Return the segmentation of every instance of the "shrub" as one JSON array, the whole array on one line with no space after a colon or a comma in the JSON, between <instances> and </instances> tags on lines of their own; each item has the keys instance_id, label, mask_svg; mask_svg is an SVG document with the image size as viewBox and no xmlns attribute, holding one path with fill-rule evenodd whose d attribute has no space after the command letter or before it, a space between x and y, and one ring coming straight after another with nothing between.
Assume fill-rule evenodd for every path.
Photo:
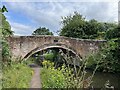
<instances>
[{"instance_id":1,"label":"shrub","mask_svg":"<svg viewBox=\"0 0 120 90\"><path fill-rule=\"evenodd\" d=\"M55 56L54 55L53 53L48 53L50 54L44 54L45 59L48 60L53 60Z\"/></svg>"},{"instance_id":2,"label":"shrub","mask_svg":"<svg viewBox=\"0 0 120 90\"><path fill-rule=\"evenodd\" d=\"M92 75L87 77L86 76L86 70L85 72L86 65L86 61L83 61L81 65L82 66L79 66L78 70L76 65L74 65L74 68L70 68L69 64L65 65L66 64L61 65L63 66L56 69L55 69L54 65L55 66L53 62L48 61L44 60L42 64L43 64L43 69L41 71L42 84L43 88L87 88L91 85L93 76L94 76L95 72L97 68L94 70Z\"/></svg>"},{"instance_id":3,"label":"shrub","mask_svg":"<svg viewBox=\"0 0 120 90\"><path fill-rule=\"evenodd\" d=\"M105 72L120 72L120 52L119 54L120 50L118 40L117 42L113 40L110 40L110 42L109 40L105 46L102 46L101 50L97 53L93 55L90 55L88 58L88 66L87 64L88 68L90 68L94 69L95 65L96 67L97 62L99 62L99 66L97 70L99 70Z\"/></svg>"},{"instance_id":4,"label":"shrub","mask_svg":"<svg viewBox=\"0 0 120 90\"><path fill-rule=\"evenodd\" d=\"M5 63L3 64L7 63L5 64L10 64L11 60L11 55L8 44L5 40L2 40L2 61Z\"/></svg>"},{"instance_id":5,"label":"shrub","mask_svg":"<svg viewBox=\"0 0 120 90\"><path fill-rule=\"evenodd\" d=\"M53 63L49 61L44 61L43 64L44 67L41 71L42 85L43 88L63 88L66 86L65 83L66 85L65 80L65 76L63 74L61 70L57 69L54 68L54 63Z\"/></svg>"}]
</instances>

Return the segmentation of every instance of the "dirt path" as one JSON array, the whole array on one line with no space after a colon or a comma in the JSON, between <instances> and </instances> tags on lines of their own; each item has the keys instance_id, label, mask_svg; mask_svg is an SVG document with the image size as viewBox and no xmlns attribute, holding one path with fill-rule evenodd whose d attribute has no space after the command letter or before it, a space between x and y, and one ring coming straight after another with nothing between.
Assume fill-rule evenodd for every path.
<instances>
[{"instance_id":1,"label":"dirt path","mask_svg":"<svg viewBox=\"0 0 120 90\"><path fill-rule=\"evenodd\" d=\"M40 67L36 67L32 68L34 71L34 73L32 79L30 83L30 88L42 88L40 77Z\"/></svg>"}]
</instances>

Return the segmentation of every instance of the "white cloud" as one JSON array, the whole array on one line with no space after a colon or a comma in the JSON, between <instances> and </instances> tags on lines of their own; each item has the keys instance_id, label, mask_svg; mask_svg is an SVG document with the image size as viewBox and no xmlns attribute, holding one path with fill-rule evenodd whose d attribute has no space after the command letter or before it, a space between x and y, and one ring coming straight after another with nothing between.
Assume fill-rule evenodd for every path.
<instances>
[{"instance_id":1,"label":"white cloud","mask_svg":"<svg viewBox=\"0 0 120 90\"><path fill-rule=\"evenodd\" d=\"M117 3L113 2L115 3L112 3L108 2L110 3L104 2L100 2L102 3L91 3L86 6L88 7L83 6L85 7L85 9L83 13L86 17L86 18L91 19L97 19L99 21L104 21L108 22L111 21L112 22L117 21L118 15L117 17L118 13L118 9L117 5L118 7Z\"/></svg>"},{"instance_id":2,"label":"white cloud","mask_svg":"<svg viewBox=\"0 0 120 90\"><path fill-rule=\"evenodd\" d=\"M93 3L86 2L85 4L85 2L81 3L56 3L52 2L54 3L37 3L39 4L33 3L11 3L9 4L11 8L28 16L29 18L30 16L30 19L35 21L36 22L41 22L41 20L43 24L45 24L49 25L51 23L54 25L56 25L56 22L59 22L61 18L61 16L65 16L71 13L76 10L76 11L80 11L80 13L82 13L86 15L86 17L93 17L94 19L94 15L96 20L98 17L99 19L100 21L100 19L101 18L106 20L106 16L109 20L109 17L112 21L112 18L115 18L117 14L118 7L117 3L113 2L115 3L100 2L100 3L91 2ZM102 16L99 18L99 13ZM105 15L105 18L104 17Z\"/></svg>"},{"instance_id":3,"label":"white cloud","mask_svg":"<svg viewBox=\"0 0 120 90\"><path fill-rule=\"evenodd\" d=\"M33 31L34 30L36 29L30 26L25 25L18 23L10 22L10 23L12 27L11 29L13 29L11 30L15 32L15 35L31 35Z\"/></svg>"},{"instance_id":4,"label":"white cloud","mask_svg":"<svg viewBox=\"0 0 120 90\"><path fill-rule=\"evenodd\" d=\"M18 12L24 14L25 17L29 18L29 19L34 25L39 27L40 26L44 26L50 29L51 30L55 31L60 29L60 26L61 16L66 16L74 12L74 11L78 11L84 16L88 19L96 19L100 21L117 21L118 16L117 12L118 8L117 2L111 3L111 0L110 0L109 4L108 2L101 2L98 0L96 0L100 2L81 2L69 3L53 2L45 3L47 2L37 3L27 3L23 2L11 3L7 3L8 7L12 10L16 12ZM13 31L14 29L17 34L28 34L33 30L32 26L26 25L28 26L19 23L17 22L13 22L12 25Z\"/></svg>"}]
</instances>

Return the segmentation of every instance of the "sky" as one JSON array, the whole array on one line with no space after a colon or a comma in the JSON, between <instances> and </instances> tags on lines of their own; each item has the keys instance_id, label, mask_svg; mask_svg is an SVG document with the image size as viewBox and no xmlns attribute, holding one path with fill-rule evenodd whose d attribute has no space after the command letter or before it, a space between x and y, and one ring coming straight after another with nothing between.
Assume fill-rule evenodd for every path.
<instances>
[{"instance_id":1,"label":"sky","mask_svg":"<svg viewBox=\"0 0 120 90\"><path fill-rule=\"evenodd\" d=\"M93 1L86 0L82 1L84 0L79 1L79 0L59 1L59 2L54 0L50 1L49 0L45 1L37 0L31 0L33 1L26 0L26 2L21 0L15 0L17 1L12 0L10 1L4 0L6 1L2 1L2 5L5 5L9 11L5 13L5 15L6 17L11 26L11 28L14 32L15 35L19 35L22 36L27 35L31 35L33 31L40 27L45 27L47 28L55 34L53 35L58 35L57 32L58 31L59 31L62 26L61 22L62 18L61 17L67 16L71 14L75 11L79 12L84 18L85 16L86 20L95 19L101 22L117 22L118 20L118 1L113 0L115 1L114 2L111 0L104 1L96 0L98 1L92 0Z\"/></svg>"}]
</instances>

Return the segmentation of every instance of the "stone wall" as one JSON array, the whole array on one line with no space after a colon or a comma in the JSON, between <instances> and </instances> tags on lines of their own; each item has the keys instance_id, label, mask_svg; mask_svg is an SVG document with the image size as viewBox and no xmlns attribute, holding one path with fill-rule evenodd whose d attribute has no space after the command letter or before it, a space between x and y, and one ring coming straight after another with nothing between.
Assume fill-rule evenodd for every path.
<instances>
[{"instance_id":1,"label":"stone wall","mask_svg":"<svg viewBox=\"0 0 120 90\"><path fill-rule=\"evenodd\" d=\"M57 36L14 36L7 38L7 39L14 59L15 58L19 58L17 57L26 58L30 56L27 54L32 54L39 51L43 49L46 49L51 47L51 48L55 47L59 48L68 49L72 51L73 52L74 52L82 57L84 57L90 53L92 52L96 52L99 48L100 44L104 43L105 42L107 41L97 40L90 40L80 39L72 38Z\"/></svg>"}]
</instances>

